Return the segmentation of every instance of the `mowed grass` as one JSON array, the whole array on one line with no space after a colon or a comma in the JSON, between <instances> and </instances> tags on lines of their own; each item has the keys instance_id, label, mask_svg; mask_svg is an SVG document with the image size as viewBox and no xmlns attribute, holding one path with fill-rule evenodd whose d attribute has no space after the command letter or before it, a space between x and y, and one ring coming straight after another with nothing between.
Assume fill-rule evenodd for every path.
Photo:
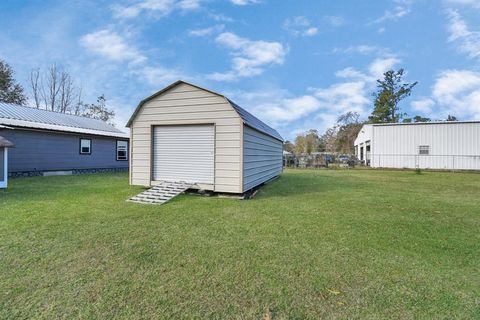
<instances>
[{"instance_id":1,"label":"mowed grass","mask_svg":"<svg viewBox=\"0 0 480 320\"><path fill-rule=\"evenodd\" d=\"M141 191L140 187L129 187L126 174L113 174L34 178L11 180L10 188L0 194L0 319L29 318L137 319L141 318L176 319L202 318L219 319L260 319L267 310L273 319L365 318L372 319L480 319L480 173L450 173L359 170L297 170L285 172L281 178L263 188L252 201L183 195L163 206L151 206L124 202L127 198Z\"/></svg>"}]
</instances>

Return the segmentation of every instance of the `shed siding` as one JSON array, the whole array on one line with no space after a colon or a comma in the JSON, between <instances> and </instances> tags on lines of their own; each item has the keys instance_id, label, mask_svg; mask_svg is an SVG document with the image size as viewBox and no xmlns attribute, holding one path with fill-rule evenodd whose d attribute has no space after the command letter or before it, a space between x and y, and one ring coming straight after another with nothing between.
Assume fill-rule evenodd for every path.
<instances>
[{"instance_id":1,"label":"shed siding","mask_svg":"<svg viewBox=\"0 0 480 320\"><path fill-rule=\"evenodd\" d=\"M243 158L244 162L243 167L243 191L247 191L254 187L259 185L281 174L282 172L282 159L283 149L282 142L247 126L244 126L243 131Z\"/></svg>"},{"instance_id":2,"label":"shed siding","mask_svg":"<svg viewBox=\"0 0 480 320\"><path fill-rule=\"evenodd\" d=\"M9 172L62 170L81 169L110 168L128 168L128 161L116 161L116 138L101 137L97 136L47 132L17 129L11 130L1 130L1 135L10 141L15 144L15 148L9 149ZM91 143L92 151L91 155L83 155L79 154L79 144L80 138L91 139Z\"/></svg>"},{"instance_id":3,"label":"shed siding","mask_svg":"<svg viewBox=\"0 0 480 320\"><path fill-rule=\"evenodd\" d=\"M187 84L182 83L145 103L139 111L131 125L132 132L131 149L132 156L131 177L131 184L149 186L155 183L152 179L151 159L152 155L152 126L163 125L210 124L215 124L215 192L242 192L241 183L241 160L239 148L241 137L241 130L242 122L240 118L225 98Z\"/></svg>"},{"instance_id":4,"label":"shed siding","mask_svg":"<svg viewBox=\"0 0 480 320\"><path fill-rule=\"evenodd\" d=\"M372 167L413 168L446 169L459 169L480 170L480 123L445 123L439 124L393 125L373 126L372 151L372 158L371 163ZM418 146L429 146L429 155L419 155Z\"/></svg>"}]
</instances>

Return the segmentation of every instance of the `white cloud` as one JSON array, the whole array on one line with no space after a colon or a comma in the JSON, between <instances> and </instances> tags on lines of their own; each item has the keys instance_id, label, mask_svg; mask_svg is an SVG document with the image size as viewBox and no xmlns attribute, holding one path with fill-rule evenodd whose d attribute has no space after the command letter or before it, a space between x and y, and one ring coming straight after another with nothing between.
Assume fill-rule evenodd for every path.
<instances>
[{"instance_id":1,"label":"white cloud","mask_svg":"<svg viewBox=\"0 0 480 320\"><path fill-rule=\"evenodd\" d=\"M178 7L183 10L194 10L199 8L200 6L200 0L182 0L178 2Z\"/></svg>"},{"instance_id":2,"label":"white cloud","mask_svg":"<svg viewBox=\"0 0 480 320\"><path fill-rule=\"evenodd\" d=\"M242 6L248 5L251 4L257 4L261 2L260 0L230 0L231 3L235 5Z\"/></svg>"},{"instance_id":3,"label":"white cloud","mask_svg":"<svg viewBox=\"0 0 480 320\"><path fill-rule=\"evenodd\" d=\"M413 2L413 0L394 0L394 8L389 10L386 10L382 16L372 22L373 23L382 23L388 21L395 21L409 14L411 10L411 6Z\"/></svg>"},{"instance_id":4,"label":"white cloud","mask_svg":"<svg viewBox=\"0 0 480 320\"><path fill-rule=\"evenodd\" d=\"M223 25L216 25L214 26L205 28L197 29L193 29L188 31L189 36L203 37L211 35L211 34L223 31L223 30L225 26Z\"/></svg>"},{"instance_id":5,"label":"white cloud","mask_svg":"<svg viewBox=\"0 0 480 320\"><path fill-rule=\"evenodd\" d=\"M285 20L283 25L284 29L296 36L313 36L317 34L318 32L318 28L313 26L312 25L309 19L304 16L295 16L297 17L290 18Z\"/></svg>"},{"instance_id":6,"label":"white cloud","mask_svg":"<svg viewBox=\"0 0 480 320\"><path fill-rule=\"evenodd\" d=\"M339 53L348 54L353 53L366 54L364 55L371 54L388 54L389 50L386 48L373 45L368 45L362 44L364 45L358 45L350 46L346 48L334 48L332 52L335 53Z\"/></svg>"},{"instance_id":7,"label":"white cloud","mask_svg":"<svg viewBox=\"0 0 480 320\"><path fill-rule=\"evenodd\" d=\"M460 51L466 54L471 58L480 58L480 31L471 31L466 23L457 11L451 10L448 15L449 17L449 21L448 30L450 35L448 41L457 43Z\"/></svg>"},{"instance_id":8,"label":"white cloud","mask_svg":"<svg viewBox=\"0 0 480 320\"><path fill-rule=\"evenodd\" d=\"M328 24L334 27L339 27L345 25L347 21L343 17L339 16L325 16L324 19Z\"/></svg>"},{"instance_id":9,"label":"white cloud","mask_svg":"<svg viewBox=\"0 0 480 320\"><path fill-rule=\"evenodd\" d=\"M471 6L474 8L480 8L480 2L477 0L447 0L444 2L447 2L449 4L456 5Z\"/></svg>"},{"instance_id":10,"label":"white cloud","mask_svg":"<svg viewBox=\"0 0 480 320\"><path fill-rule=\"evenodd\" d=\"M291 122L297 120L306 115L317 110L321 107L319 100L310 95L305 95L300 97L290 98L284 98L273 104L268 103L258 106L256 110L264 119L268 119L275 124L278 124L282 122Z\"/></svg>"},{"instance_id":11,"label":"white cloud","mask_svg":"<svg viewBox=\"0 0 480 320\"><path fill-rule=\"evenodd\" d=\"M313 36L317 34L318 32L318 28L314 27L312 27L308 28L308 29L304 31L303 35L306 36Z\"/></svg>"},{"instance_id":12,"label":"white cloud","mask_svg":"<svg viewBox=\"0 0 480 320\"><path fill-rule=\"evenodd\" d=\"M432 108L435 104L435 103L432 99L428 98L424 98L422 99L413 101L411 104L412 108L412 110L421 112L421 113L425 114L429 114L432 112Z\"/></svg>"},{"instance_id":13,"label":"white cloud","mask_svg":"<svg viewBox=\"0 0 480 320\"><path fill-rule=\"evenodd\" d=\"M391 69L400 62L400 61L401 60L394 56L390 57L380 58L378 58L373 61L369 67L369 71L371 76L376 79L382 78L383 74L387 71Z\"/></svg>"},{"instance_id":14,"label":"white cloud","mask_svg":"<svg viewBox=\"0 0 480 320\"><path fill-rule=\"evenodd\" d=\"M215 21L222 22L232 22L235 20L225 15L216 13L209 13L208 16Z\"/></svg>"},{"instance_id":15,"label":"white cloud","mask_svg":"<svg viewBox=\"0 0 480 320\"><path fill-rule=\"evenodd\" d=\"M420 111L434 118L444 119L448 115L454 115L460 118L467 119L480 119L480 72L468 70L447 70L440 73L436 79L432 89L431 97L415 101L411 105L415 110Z\"/></svg>"},{"instance_id":16,"label":"white cloud","mask_svg":"<svg viewBox=\"0 0 480 320\"><path fill-rule=\"evenodd\" d=\"M142 78L150 85L157 87L179 79L188 77L184 73L172 68L165 68L157 63L153 66L148 65L147 57L141 54L137 48L128 44L126 40L116 32L109 30L101 30L83 36L80 40L81 45L89 51L107 59L120 62L129 62L127 71Z\"/></svg>"},{"instance_id":17,"label":"white cloud","mask_svg":"<svg viewBox=\"0 0 480 320\"><path fill-rule=\"evenodd\" d=\"M160 66L154 67L147 66L134 71L134 73L144 78L151 86L160 87L180 79L185 79L189 77L179 70L165 68Z\"/></svg>"},{"instance_id":18,"label":"white cloud","mask_svg":"<svg viewBox=\"0 0 480 320\"><path fill-rule=\"evenodd\" d=\"M232 70L226 73L212 73L207 78L219 81L231 81L238 77L249 77L258 75L262 73L265 66L272 65L279 65L283 64L285 56L288 50L279 42L272 42L260 40L256 41L240 37L233 33L227 32L221 34L216 38L216 42L232 50Z\"/></svg>"},{"instance_id":19,"label":"white cloud","mask_svg":"<svg viewBox=\"0 0 480 320\"><path fill-rule=\"evenodd\" d=\"M278 128L286 128L294 123L302 127L295 129L302 131L309 128L325 129L335 123L338 116L349 111L356 111L365 116L372 102L371 93L374 89L377 78L375 73L386 70L381 70L380 66L393 67L393 63L399 63L399 59L394 60L390 57L379 58L373 61L362 71L351 67L340 70L335 74L341 81L326 87L309 88L305 94L295 96L284 90L266 88L256 93L248 92L234 93L233 97L238 97L242 105L250 107L252 112Z\"/></svg>"},{"instance_id":20,"label":"white cloud","mask_svg":"<svg viewBox=\"0 0 480 320\"><path fill-rule=\"evenodd\" d=\"M127 43L124 38L117 33L107 29L102 30L84 35L80 40L81 45L91 52L95 53L107 58L118 61L128 61L138 63L145 61L146 58L135 48Z\"/></svg>"},{"instance_id":21,"label":"white cloud","mask_svg":"<svg viewBox=\"0 0 480 320\"><path fill-rule=\"evenodd\" d=\"M166 16L175 10L179 10L184 11L194 10L199 8L202 0L143 0L129 6L116 5L112 6L114 17L123 19L134 18L138 16L142 13L148 13L158 17Z\"/></svg>"}]
</instances>

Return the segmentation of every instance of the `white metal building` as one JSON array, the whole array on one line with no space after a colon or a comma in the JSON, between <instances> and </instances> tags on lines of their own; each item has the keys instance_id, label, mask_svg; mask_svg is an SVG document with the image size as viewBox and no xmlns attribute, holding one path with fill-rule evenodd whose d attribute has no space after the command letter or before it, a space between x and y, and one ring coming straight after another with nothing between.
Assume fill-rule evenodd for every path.
<instances>
[{"instance_id":1,"label":"white metal building","mask_svg":"<svg viewBox=\"0 0 480 320\"><path fill-rule=\"evenodd\" d=\"M183 81L178 81L140 102L127 124L131 131L130 155L130 183L134 185L152 186L161 181L184 181L196 184L200 189L229 193L243 193L281 174L282 164L283 138L276 131L222 95Z\"/></svg>"},{"instance_id":2,"label":"white metal building","mask_svg":"<svg viewBox=\"0 0 480 320\"><path fill-rule=\"evenodd\" d=\"M457 170L480 170L480 121L459 121L457 122L435 122L380 124L368 124L363 126L354 143L357 158L370 167L438 169Z\"/></svg>"}]
</instances>

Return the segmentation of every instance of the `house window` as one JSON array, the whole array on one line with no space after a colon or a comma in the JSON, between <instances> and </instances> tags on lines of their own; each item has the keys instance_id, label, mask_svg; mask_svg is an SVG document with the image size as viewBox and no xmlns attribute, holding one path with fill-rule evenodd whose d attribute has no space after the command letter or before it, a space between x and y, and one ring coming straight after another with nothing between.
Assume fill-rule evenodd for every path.
<instances>
[{"instance_id":1,"label":"house window","mask_svg":"<svg viewBox=\"0 0 480 320\"><path fill-rule=\"evenodd\" d=\"M91 139L80 139L80 154L90 155L91 153Z\"/></svg>"},{"instance_id":2,"label":"house window","mask_svg":"<svg viewBox=\"0 0 480 320\"><path fill-rule=\"evenodd\" d=\"M429 155L429 146L427 145L422 145L424 146L419 146L419 155Z\"/></svg>"},{"instance_id":3,"label":"house window","mask_svg":"<svg viewBox=\"0 0 480 320\"><path fill-rule=\"evenodd\" d=\"M116 153L116 160L119 161L127 161L128 159L128 142L126 141L117 140Z\"/></svg>"}]
</instances>

